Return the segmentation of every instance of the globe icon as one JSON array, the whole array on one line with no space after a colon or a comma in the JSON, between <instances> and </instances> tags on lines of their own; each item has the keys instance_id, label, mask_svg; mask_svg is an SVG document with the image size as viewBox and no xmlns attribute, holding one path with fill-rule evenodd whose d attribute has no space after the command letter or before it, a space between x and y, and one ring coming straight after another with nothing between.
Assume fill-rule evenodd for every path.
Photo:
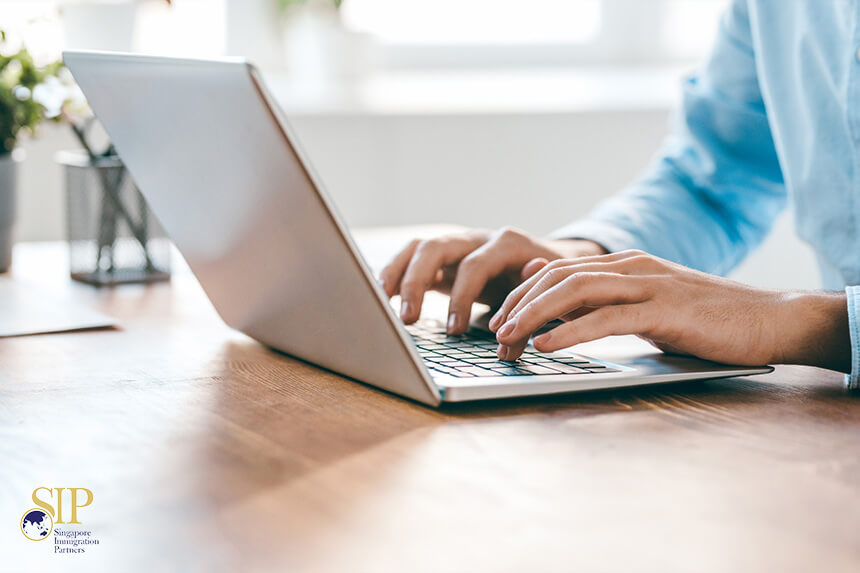
<instances>
[{"instance_id":1,"label":"globe icon","mask_svg":"<svg viewBox=\"0 0 860 573\"><path fill-rule=\"evenodd\" d=\"M27 511L23 516L21 522L21 529L24 536L31 540L36 541L42 540L48 537L52 531L53 527L53 519L48 513L40 509L33 508Z\"/></svg>"}]
</instances>

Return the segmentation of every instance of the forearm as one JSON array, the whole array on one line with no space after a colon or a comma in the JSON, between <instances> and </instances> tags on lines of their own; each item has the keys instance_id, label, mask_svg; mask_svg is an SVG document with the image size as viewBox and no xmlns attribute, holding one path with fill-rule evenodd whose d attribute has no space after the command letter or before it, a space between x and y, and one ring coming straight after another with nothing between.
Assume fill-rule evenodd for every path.
<instances>
[{"instance_id":1,"label":"forearm","mask_svg":"<svg viewBox=\"0 0 860 573\"><path fill-rule=\"evenodd\" d=\"M778 310L779 315L775 322L778 328L778 344L773 361L777 363L810 365L850 373L852 352L849 330L849 320L846 294L838 292L796 292L783 294Z\"/></svg>"}]
</instances>

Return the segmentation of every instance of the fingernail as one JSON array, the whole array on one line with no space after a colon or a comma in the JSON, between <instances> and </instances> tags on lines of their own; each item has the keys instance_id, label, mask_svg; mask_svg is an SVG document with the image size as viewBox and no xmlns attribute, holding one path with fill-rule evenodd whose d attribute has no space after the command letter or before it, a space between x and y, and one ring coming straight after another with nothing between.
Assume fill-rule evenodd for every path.
<instances>
[{"instance_id":1,"label":"fingernail","mask_svg":"<svg viewBox=\"0 0 860 573\"><path fill-rule=\"evenodd\" d=\"M508 347L504 345L500 344L497 350L497 356L499 360L504 361L506 360L508 351Z\"/></svg>"},{"instance_id":2,"label":"fingernail","mask_svg":"<svg viewBox=\"0 0 860 573\"><path fill-rule=\"evenodd\" d=\"M403 320L407 320L411 315L411 304L407 301L403 301L401 305L401 309L400 313Z\"/></svg>"},{"instance_id":3,"label":"fingernail","mask_svg":"<svg viewBox=\"0 0 860 573\"><path fill-rule=\"evenodd\" d=\"M457 326L458 318L457 313L450 313L447 324L447 332L450 334L454 332Z\"/></svg>"},{"instance_id":4,"label":"fingernail","mask_svg":"<svg viewBox=\"0 0 860 573\"><path fill-rule=\"evenodd\" d=\"M539 336L534 338L533 342L537 345L538 344L544 344L548 343L551 337L551 333L546 333L542 334Z\"/></svg>"},{"instance_id":5,"label":"fingernail","mask_svg":"<svg viewBox=\"0 0 860 573\"><path fill-rule=\"evenodd\" d=\"M501 309L492 316L488 324L489 328L494 331L498 326L501 320Z\"/></svg>"},{"instance_id":6,"label":"fingernail","mask_svg":"<svg viewBox=\"0 0 860 573\"><path fill-rule=\"evenodd\" d=\"M503 338L513 333L516 328L516 319L509 321L502 326L497 333L497 338Z\"/></svg>"}]
</instances>

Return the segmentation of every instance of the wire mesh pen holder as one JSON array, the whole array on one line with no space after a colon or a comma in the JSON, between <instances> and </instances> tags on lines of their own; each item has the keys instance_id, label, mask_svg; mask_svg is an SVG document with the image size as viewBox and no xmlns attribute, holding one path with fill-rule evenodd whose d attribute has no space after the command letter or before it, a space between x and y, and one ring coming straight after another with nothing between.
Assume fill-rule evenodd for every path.
<instances>
[{"instance_id":1,"label":"wire mesh pen holder","mask_svg":"<svg viewBox=\"0 0 860 573\"><path fill-rule=\"evenodd\" d=\"M115 156L91 159L85 152L60 152L56 159L65 169L68 232L71 277L75 280L94 285L112 285L132 283L148 283L168 280L170 276L170 243L163 229L154 217L121 161Z\"/></svg>"}]
</instances>

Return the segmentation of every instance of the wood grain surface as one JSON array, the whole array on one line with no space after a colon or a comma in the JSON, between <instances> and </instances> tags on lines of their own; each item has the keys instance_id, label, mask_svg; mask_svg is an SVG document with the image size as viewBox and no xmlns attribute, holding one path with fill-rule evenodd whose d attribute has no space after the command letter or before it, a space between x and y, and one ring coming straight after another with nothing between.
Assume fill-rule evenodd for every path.
<instances>
[{"instance_id":1,"label":"wood grain surface","mask_svg":"<svg viewBox=\"0 0 860 573\"><path fill-rule=\"evenodd\" d=\"M98 290L66 281L62 245L19 246L12 276L65 292L120 321L119 329L4 339L0 348L0 570L167 571L860 571L860 398L842 390L842 375L810 368L782 366L767 376L444 407L436 412L266 349L223 325L191 275L180 272L170 284ZM32 505L30 494L35 487L87 487L95 493L92 505L80 510L82 525L101 540L84 555L55 555L50 547L26 540L18 529L19 516ZM403 233L377 234L372 240L394 249Z\"/></svg>"}]
</instances>

